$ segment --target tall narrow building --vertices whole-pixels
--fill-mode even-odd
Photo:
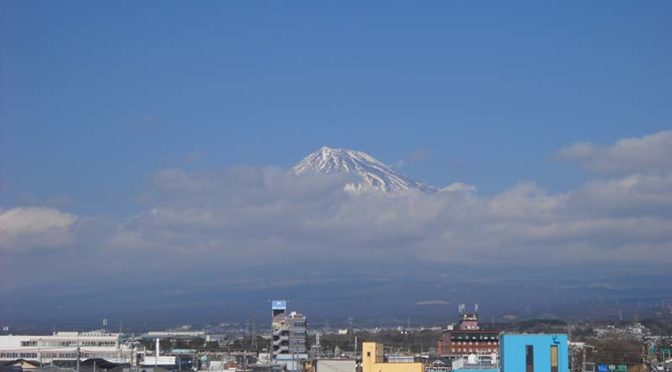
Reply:
[[[307,331],[306,324],[306,319],[305,315],[295,312],[291,312],[288,317],[286,322],[289,330],[289,354],[306,354],[307,351],[306,346]]]
[[[307,330],[306,317],[302,314],[295,312],[287,313],[287,303],[283,300],[278,301],[272,301],[272,352],[273,364],[282,366],[285,371],[292,372],[301,370],[302,362],[308,359],[306,344]]]
[[[289,354],[289,331],[286,326],[287,314],[287,303],[283,300],[274,300],[272,303],[272,324],[271,328],[272,332],[272,352],[273,360],[277,360],[277,355],[282,354]]]

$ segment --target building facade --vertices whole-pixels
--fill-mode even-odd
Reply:
[[[307,334],[307,324],[305,315],[291,311],[286,320],[286,324],[289,331],[289,337],[288,341],[289,349],[289,354],[306,354],[307,352],[306,344]]]
[[[362,342],[362,372],[424,372],[424,367],[422,363],[414,363],[403,362],[399,363],[389,362],[385,362],[384,357],[384,349],[382,344],[373,342]]]
[[[569,344],[567,335],[563,334],[503,334],[501,337],[499,365],[488,368],[483,368],[477,357],[461,366],[453,368],[453,372],[569,372]]]
[[[289,331],[286,326],[287,310],[287,305],[286,301],[272,301],[272,321],[271,325],[272,339],[272,358],[275,360],[279,354],[289,354]]]
[[[511,371],[530,372],[569,372],[569,344],[567,335],[563,334],[504,334],[501,339],[501,361],[502,371],[507,372]]]
[[[51,335],[6,335],[0,336],[0,361],[5,361],[21,359],[47,364],[56,361],[62,361],[83,360],[93,358],[99,358],[118,363],[132,363],[133,350],[121,341],[121,335],[102,331],[93,332],[56,332]]]
[[[289,371],[298,369],[299,361],[308,359],[306,344],[307,334],[307,324],[305,315],[295,312],[287,312],[287,306],[286,301],[272,301],[272,338],[271,336],[273,362],[284,366]]]
[[[459,326],[455,329],[447,330],[442,333],[437,344],[437,353],[445,357],[458,358],[467,356],[471,354],[490,355],[499,353],[499,331],[495,330],[481,330],[478,323],[478,315],[475,313],[469,313],[461,312]]]
[[[319,359],[314,361],[315,368],[315,372],[352,372],[356,371],[356,361],[353,359]]]

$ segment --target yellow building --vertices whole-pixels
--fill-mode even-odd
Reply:
[[[364,342],[362,345],[362,372],[424,372],[423,363],[388,363],[384,362],[383,345],[379,343],[371,342]]]

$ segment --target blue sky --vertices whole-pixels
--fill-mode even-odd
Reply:
[[[156,308],[190,306],[189,295],[210,312],[214,293],[223,309],[238,300],[237,312],[245,313],[253,301],[283,294],[320,312],[355,308],[364,297],[382,309],[403,307],[404,317],[421,303],[452,303],[453,278],[446,276],[446,268],[460,266],[464,302],[501,303],[500,311],[528,311],[535,302],[546,315],[600,287],[614,302],[653,294],[657,304],[672,305],[669,271],[672,236],[672,2],[397,2],[371,3],[343,2],[25,2],[0,0],[0,322],[63,315],[78,318],[83,308],[96,320],[108,311],[150,313]],[[459,181],[478,188],[458,187],[431,194],[349,195],[339,180],[288,175],[283,170],[324,145],[362,150],[418,180],[440,187]],[[548,275],[565,276],[570,269],[577,284],[548,291]],[[290,276],[273,276],[278,262],[301,266]],[[521,297],[492,298],[525,287]],[[405,288],[409,297],[389,296],[397,288]],[[98,308],[77,305],[98,298]],[[24,267],[40,268],[26,277]],[[527,292],[524,282],[540,288]],[[376,273],[367,264],[376,261]]]
[[[51,200],[68,200],[68,208],[88,213],[110,212],[123,205],[132,210],[133,199],[153,171],[169,167],[214,167],[238,164],[288,166],[323,145],[353,148],[366,151],[391,164],[419,153],[422,161],[407,161],[401,171],[437,186],[460,180],[476,185],[483,193],[494,193],[525,179],[557,191],[576,185],[582,177],[574,167],[552,160],[553,152],[576,141],[608,143],[624,137],[639,136],[669,128],[672,111],[672,60],[670,4],[633,2],[541,4],[535,2],[478,4],[450,2],[364,4],[270,3],[210,3],[195,5],[176,2],[93,4],[85,2],[31,3],[6,1],[1,3],[1,51],[2,75],[0,111],[3,204],[47,203]]]

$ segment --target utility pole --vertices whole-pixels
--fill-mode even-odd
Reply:
[[[320,335],[321,335],[319,331],[316,331],[316,335],[315,333],[316,339],[317,357],[318,361],[321,357],[321,350],[320,339]]]
[[[353,323],[354,319],[351,317],[349,317],[348,320],[348,331],[351,344],[352,343],[354,339],[353,336],[354,336],[354,332]]]
[[[256,320],[254,316],[252,319],[252,347],[255,351],[259,351],[257,349],[257,345],[256,326]]]
[[[133,372],[133,369],[135,366],[137,371],[137,351],[135,342],[133,342],[132,345],[132,349],[131,362],[130,366],[131,372]]]
[[[80,347],[79,332],[77,332],[77,359],[76,368],[77,372],[80,372],[80,356],[81,358],[80,351]]]

